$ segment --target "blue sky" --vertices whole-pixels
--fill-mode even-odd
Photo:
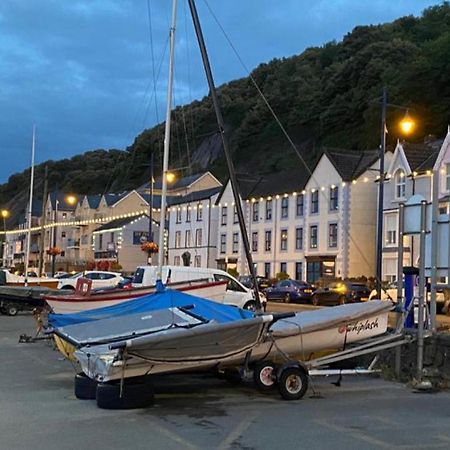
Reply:
[[[143,129],[150,127],[163,118],[166,89],[167,55],[166,46],[171,9],[170,0],[1,0],[0,9],[0,183],[6,181],[8,176],[29,166],[30,158],[32,123],[37,125],[36,162],[51,159],[60,159],[97,148],[126,148]],[[246,72],[235,56],[209,11],[209,6],[235,46],[247,67],[251,69],[274,58],[299,54],[307,47],[321,45],[333,39],[339,40],[357,25],[383,23],[408,14],[420,15],[421,10],[439,1],[421,0],[197,0],[197,6],[203,26],[215,78],[217,84],[245,76]],[[179,0],[174,100],[175,104],[183,104],[204,96],[207,91],[186,0]],[[159,74],[154,90],[153,71]],[[156,90],[157,108],[154,100]]]

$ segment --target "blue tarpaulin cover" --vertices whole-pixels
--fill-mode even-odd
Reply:
[[[222,304],[174,290],[167,289],[162,292],[158,292],[142,297],[117,304],[112,306],[89,310],[73,314],[49,314],[48,319],[49,325],[55,328],[85,322],[98,320],[143,312],[159,310],[174,307],[181,307],[191,306],[190,312],[207,320],[214,320],[221,323],[233,321],[241,319],[254,317],[254,313],[250,311],[245,310],[229,305]]]

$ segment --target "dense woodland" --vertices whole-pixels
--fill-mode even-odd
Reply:
[[[450,5],[445,2],[425,10],[421,17],[408,16],[383,25],[357,27],[340,42],[330,42],[321,47],[308,48],[298,56],[274,60],[260,65],[251,74],[296,145],[308,161],[313,160],[323,146],[360,150],[377,147],[380,139],[380,105],[378,101],[383,86],[388,87],[389,101],[409,107],[419,126],[412,140],[420,141],[427,135],[444,136],[450,121]],[[233,81],[220,87],[219,94],[234,160],[239,172],[272,172],[301,163],[258,93],[251,77]],[[148,180],[150,153],[154,150],[156,157],[155,166],[160,168],[164,123],[142,132],[126,150],[97,150],[60,161],[48,161],[49,187],[83,194],[122,190],[136,187]],[[214,138],[217,126],[210,98],[206,98],[175,109],[173,116],[171,166],[178,167],[189,165],[192,171],[207,168],[221,178],[226,177],[224,158],[219,147],[219,140]],[[29,170],[10,177],[7,183],[0,186],[0,206],[23,207],[29,178]],[[388,111],[388,143],[393,144],[400,137],[394,125],[404,112],[393,108]],[[42,190],[44,167],[43,163],[37,167],[36,191]],[[212,150],[212,156],[206,156]]]

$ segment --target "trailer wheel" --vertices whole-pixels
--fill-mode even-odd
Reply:
[[[123,388],[121,393],[121,382],[98,383],[96,391],[97,407],[104,409],[134,409],[147,407],[153,404],[154,399],[153,390],[151,384],[147,382],[133,382],[130,380],[125,380],[123,384]]]
[[[76,398],[84,400],[96,400],[96,395],[97,381],[93,380],[88,377],[83,373],[77,373],[74,378],[74,391]]]
[[[7,315],[11,316],[15,316],[18,314],[18,310],[17,306],[16,306],[12,304],[7,304],[5,308],[6,310]]]
[[[302,398],[305,394],[307,390],[308,386],[308,379],[307,374],[303,368],[292,366],[283,369],[279,377],[278,386],[279,392],[283,399],[288,400],[298,400]]]
[[[257,364],[256,365],[253,372],[253,376],[254,382],[257,388],[261,391],[267,391],[273,389],[276,384],[276,365],[272,362],[268,361],[264,361]]]

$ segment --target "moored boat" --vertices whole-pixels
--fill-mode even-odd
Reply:
[[[13,286],[39,286],[54,289],[56,289],[58,284],[59,280],[54,278],[38,277],[26,277],[13,274],[7,269],[0,269],[0,285]]]

